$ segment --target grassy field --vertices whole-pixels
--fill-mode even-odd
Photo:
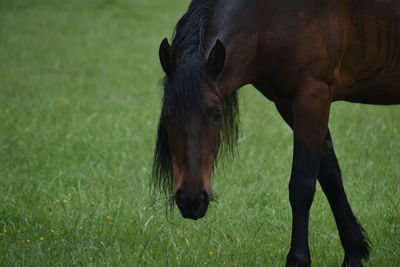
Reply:
[[[291,132],[279,117],[272,104],[250,87],[241,90],[241,135],[239,146],[240,153],[233,162],[223,162],[216,171],[213,182],[219,201],[211,206],[206,218],[195,222],[182,219],[176,209],[167,216],[162,202],[152,205],[149,195],[149,179],[161,93],[159,83],[162,73],[158,61],[158,45],[163,37],[171,35],[174,25],[189,1],[153,0],[67,0],[0,0],[0,266],[283,266],[290,239],[290,209],[287,186],[291,162]],[[370,235],[373,250],[368,266],[400,266],[400,106],[384,107],[337,103],[332,108],[331,127],[349,198],[355,212]],[[333,218],[319,186],[311,213],[310,242],[314,266],[340,266],[343,255]]]

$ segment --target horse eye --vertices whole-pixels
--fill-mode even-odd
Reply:
[[[214,115],[213,119],[215,123],[216,122],[219,122],[222,116],[222,110],[218,110]]]
[[[170,114],[166,112],[167,113],[163,113],[162,116],[165,121],[169,121],[170,117]]]

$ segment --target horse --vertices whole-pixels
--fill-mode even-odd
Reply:
[[[361,266],[369,256],[370,247],[366,233],[354,214],[347,199],[328,124],[331,104],[338,101],[385,105],[400,104],[400,1],[391,0],[192,0],[186,12],[177,22],[171,45],[165,37],[159,46],[159,59],[164,72],[162,106],[158,125],[152,174],[154,185],[175,202],[183,217],[196,220],[204,216],[212,199],[211,176],[219,150],[234,152],[238,133],[238,111],[237,90],[247,84],[253,85],[261,94],[274,103],[280,115],[293,131],[293,157],[289,188],[289,198],[292,211],[292,228],[290,249],[286,258],[286,266],[311,266],[310,251],[308,241],[309,213],[318,180],[327,198],[334,216],[344,253],[343,266]]]

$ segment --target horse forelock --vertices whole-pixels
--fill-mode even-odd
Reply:
[[[173,124],[176,129],[180,132],[188,134],[190,130],[188,125],[195,120],[199,123],[205,122],[207,115],[207,110],[203,95],[203,90],[217,91],[212,87],[204,86],[204,84],[210,82],[205,73],[205,68],[201,66],[201,59],[192,54],[191,60],[187,59],[185,63],[181,62],[175,71],[173,77],[164,76],[163,83],[163,89],[162,106],[158,126],[156,146],[155,150],[152,175],[155,189],[158,189],[167,196],[172,192],[172,154],[169,147],[167,130],[168,124]]]

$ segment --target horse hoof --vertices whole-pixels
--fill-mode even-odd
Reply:
[[[311,263],[309,262],[298,262],[292,261],[288,262],[287,260],[285,267],[311,267]]]
[[[311,267],[311,261],[309,256],[308,256],[304,253],[289,253],[286,260],[286,264],[285,267]]]
[[[342,267],[363,267],[363,260],[367,261],[369,256],[369,246],[367,242],[363,240],[360,244],[356,249],[351,250],[346,253],[345,252],[345,257],[343,262]]]
[[[342,266],[343,267],[363,267],[362,261],[361,258],[357,257],[353,258],[345,258],[343,263]]]

